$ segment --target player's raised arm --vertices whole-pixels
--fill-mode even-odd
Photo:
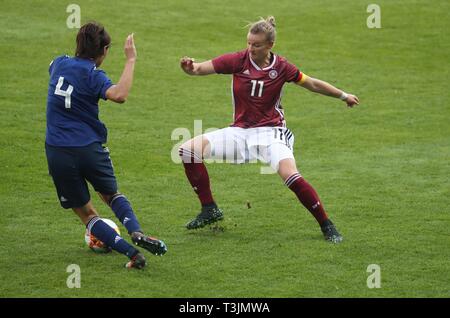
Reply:
[[[211,60],[199,63],[195,63],[193,58],[187,57],[186,56],[180,59],[180,66],[184,72],[190,75],[205,75],[214,74],[215,72],[213,65]]]
[[[126,56],[126,62],[122,74],[118,83],[112,86],[106,91],[106,95],[107,99],[111,100],[118,103],[124,103],[128,95],[132,85],[134,70],[135,63],[137,55],[136,49],[135,47],[133,34],[129,34],[127,38],[124,45],[124,52]]]
[[[343,91],[324,81],[307,76],[303,74],[305,78],[297,82],[296,84],[301,86],[313,92],[322,94],[328,96],[339,98],[347,103],[347,106],[352,107],[355,105],[359,105],[359,100],[357,96],[350,94],[348,94]]]

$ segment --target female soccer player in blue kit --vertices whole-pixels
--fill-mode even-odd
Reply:
[[[335,243],[342,242],[342,237],[328,216],[314,188],[302,177],[297,169],[293,151],[294,135],[286,126],[283,108],[281,104],[282,88],[285,83],[290,82],[314,92],[341,99],[351,108],[360,102],[356,96],[344,92],[325,82],[308,76],[284,58],[272,52],[276,34],[274,17],[270,17],[251,24],[247,37],[247,48],[239,52],[222,55],[211,60],[199,63],[188,57],[181,58],[180,65],[183,71],[190,75],[232,74],[232,100],[234,108],[234,121],[232,126],[196,137],[180,146],[180,153],[187,177],[202,204],[202,210],[195,218],[185,226],[189,229],[196,229],[223,219],[223,211],[219,209],[212,196],[208,172],[203,162],[203,158],[223,159],[237,163],[244,163],[256,159],[269,163],[273,169],[277,171],[287,187],[295,193],[301,203],[308,209],[318,222],[326,240]]]
[[[86,181],[90,182],[102,199],[114,212],[117,217],[126,228],[131,237],[132,242],[156,255],[161,255],[168,251],[163,241],[144,234],[129,202],[125,196],[119,192],[108,149],[102,145],[107,142],[107,129],[98,117],[99,109],[98,104],[99,98],[119,103],[125,103],[132,84],[136,55],[133,34],[127,37],[124,47],[126,62],[118,84],[113,84],[104,72],[98,69],[106,57],[110,46],[111,39],[103,26],[93,21],[81,26],[76,39],[77,46],[75,57],[63,56],[58,57],[51,62],[49,69],[50,76],[47,103],[47,125],[45,146],[49,170],[54,182],[61,206],[66,209],[71,208],[86,226],[90,233],[113,249],[129,257],[126,267],[140,269],[146,265],[146,260],[143,254],[120,236],[99,217],[91,201]]]

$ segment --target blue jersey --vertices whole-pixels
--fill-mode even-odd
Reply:
[[[76,147],[85,146],[95,142],[105,143],[107,139],[107,130],[105,126],[98,118],[99,111],[98,102],[100,97],[106,100],[105,94],[107,89],[113,85],[111,81],[103,71],[96,69],[95,62],[91,60],[74,57],[74,59],[66,55],[55,58],[50,65],[49,70],[50,76],[47,103],[47,120],[46,143],[53,146]]]

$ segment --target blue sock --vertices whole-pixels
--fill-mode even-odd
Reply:
[[[129,234],[133,233],[131,232],[141,231],[140,225],[135,215],[130,203],[127,199],[123,194],[118,193],[112,197],[110,202],[110,206],[116,216],[120,221],[127,229]]]
[[[108,225],[97,216],[90,220],[86,227],[95,237],[104,243],[108,246],[120,253],[124,254],[130,258],[137,254],[138,250],[136,249],[122,238],[117,232]]]

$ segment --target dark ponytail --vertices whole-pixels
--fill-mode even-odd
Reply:
[[[111,39],[109,35],[102,25],[96,22],[89,22],[81,27],[77,35],[76,41],[77,45],[75,56],[82,58],[96,59],[98,57],[104,54],[104,47],[110,45]]]

